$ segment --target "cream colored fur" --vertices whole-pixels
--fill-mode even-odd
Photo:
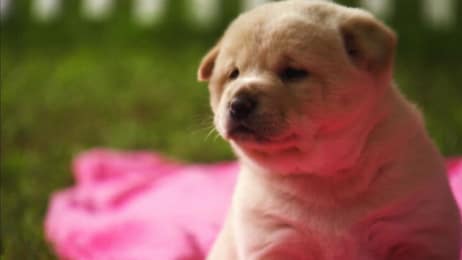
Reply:
[[[393,32],[367,12],[320,1],[284,1],[264,5],[240,16],[231,24],[219,42],[203,59],[198,74],[199,80],[208,81],[216,127],[219,133],[230,142],[241,162],[241,169],[227,219],[208,257],[212,260],[262,259],[353,260],[459,260],[460,228],[458,211],[449,188],[442,157],[426,133],[419,111],[399,93],[392,80],[393,62],[396,40]],[[229,102],[242,91],[258,97],[258,107],[252,118],[252,126],[259,137],[249,135],[233,136],[229,133]],[[297,68],[309,73],[294,80],[280,79],[286,68]],[[238,77],[229,76],[233,70],[239,70]]]

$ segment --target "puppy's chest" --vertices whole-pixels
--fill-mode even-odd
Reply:
[[[275,254],[288,255],[293,259],[321,260],[352,259],[360,260],[369,258],[361,247],[361,237],[365,237],[357,230],[358,213],[348,209],[323,209],[307,207],[295,201],[278,201],[278,199],[266,197],[262,200],[247,200],[248,203],[242,203],[240,208],[237,212],[235,218],[237,228],[236,232],[237,240],[243,242],[241,250],[251,254],[264,255],[260,257],[246,257],[242,259],[265,259],[265,254],[271,255]]]

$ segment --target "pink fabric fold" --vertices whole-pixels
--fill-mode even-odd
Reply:
[[[171,161],[151,152],[121,152],[101,149],[87,152],[77,157],[72,165],[76,182],[74,186],[52,195],[45,221],[45,234],[60,259],[85,260],[199,260],[204,258],[221,226],[229,204],[238,169],[237,162],[227,162],[211,164],[183,164]],[[462,158],[448,159],[448,169],[452,187],[457,200],[462,206]]]

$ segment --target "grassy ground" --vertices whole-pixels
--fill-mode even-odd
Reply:
[[[194,40],[165,40],[166,44],[139,44],[133,34],[129,41],[100,41],[93,32],[91,40],[73,41],[69,39],[62,43],[56,38],[46,41],[40,41],[41,33],[29,33],[30,39],[24,36],[15,38],[11,32],[1,44],[1,55],[1,235],[4,252],[1,259],[54,259],[43,238],[42,224],[50,192],[73,184],[69,169],[70,161],[75,154],[93,147],[112,147],[120,149],[143,149],[156,150],[180,160],[208,162],[233,158],[224,141],[212,137],[206,138],[211,125],[206,86],[195,82],[196,64],[212,41]],[[430,131],[445,155],[462,154],[462,67],[456,58],[412,58],[412,50],[400,49],[397,72],[397,81],[407,95],[421,106],[425,113]]]
[[[2,76],[1,110],[2,122],[1,199],[2,235],[6,259],[51,259],[42,238],[42,223],[47,201],[51,191],[70,185],[72,181],[69,172],[69,164],[72,156],[79,152],[92,147],[112,147],[122,149],[153,149],[182,160],[197,161],[212,161],[232,158],[229,150],[219,138],[206,137],[211,125],[206,86],[195,83],[195,70],[202,48],[191,46],[179,52],[160,48],[148,51],[141,51],[132,49],[117,53],[103,49],[79,48],[60,53],[46,54],[31,49],[17,55],[2,49]]]

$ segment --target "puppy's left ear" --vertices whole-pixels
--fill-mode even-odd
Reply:
[[[220,43],[218,43],[203,57],[198,70],[197,75],[198,81],[205,82],[203,81],[207,81],[211,78],[215,66],[215,62],[220,50]]]
[[[395,33],[384,24],[376,19],[370,14],[361,11],[348,17],[345,17],[340,24],[340,30],[345,50],[351,61],[359,68],[367,71],[377,76],[391,76],[391,73],[394,60],[395,50],[397,40]]]

